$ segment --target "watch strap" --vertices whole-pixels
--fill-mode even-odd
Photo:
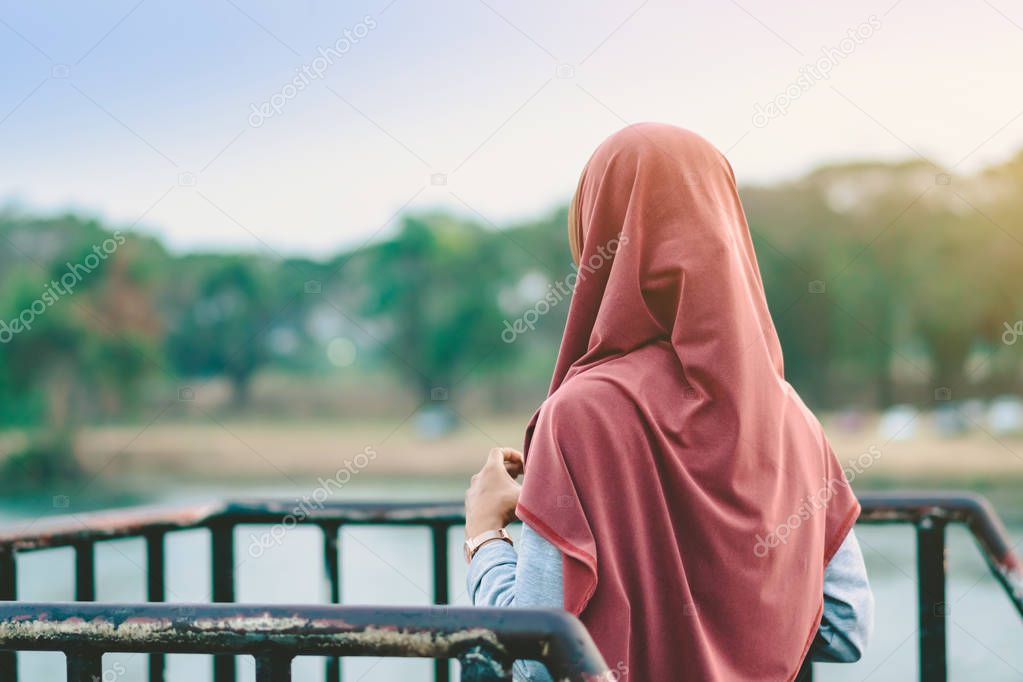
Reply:
[[[512,538],[505,528],[497,530],[488,530],[466,540],[464,545],[466,560],[470,562],[480,548],[485,544],[495,540],[501,540],[513,544]]]

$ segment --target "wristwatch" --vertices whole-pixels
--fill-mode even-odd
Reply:
[[[501,540],[513,544],[512,538],[505,528],[497,530],[491,530],[485,531],[465,541],[464,546],[466,561],[470,562],[478,550],[486,543],[496,540]]]

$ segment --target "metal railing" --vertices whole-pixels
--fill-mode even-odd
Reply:
[[[969,493],[892,493],[861,496],[863,511],[858,523],[883,524],[911,524],[916,528],[917,551],[917,572],[920,678],[923,682],[942,682],[947,680],[947,635],[946,622],[949,612],[946,596],[946,527],[951,523],[964,524],[971,533],[990,570],[1016,608],[1018,614],[1023,618],[1023,566],[997,513],[983,497]]]
[[[212,605],[24,604],[15,603],[0,604],[0,641],[4,646],[20,649],[63,651],[67,658],[67,682],[95,682],[103,679],[102,654],[108,652],[218,653],[233,661],[236,654],[254,656],[257,682],[289,682],[293,658],[300,656],[372,656],[457,658],[461,664],[461,679],[466,682],[502,682],[511,680],[511,663],[517,659],[541,660],[557,679],[581,682],[598,679],[608,670],[582,623],[562,611],[544,610],[425,607],[264,606],[217,604]]]
[[[461,503],[426,504],[325,502],[295,515],[293,500],[227,502],[181,508],[141,508],[41,519],[29,531],[0,530],[0,601],[16,601],[17,554],[59,547],[72,547],[75,559],[75,599],[79,602],[95,601],[95,547],[99,541],[142,537],[146,547],[147,601],[165,602],[166,538],[171,533],[200,528],[210,530],[212,598],[218,605],[5,604],[0,609],[0,681],[17,680],[16,650],[50,649],[64,651],[68,658],[69,680],[81,679],[78,666],[95,665],[96,655],[130,645],[127,624],[155,619],[169,627],[170,639],[149,635],[136,642],[131,650],[149,652],[149,682],[164,681],[165,653],[183,651],[170,641],[187,633],[191,652],[214,654],[214,681],[235,680],[235,654],[256,655],[262,680],[288,680],[286,661],[305,652],[301,628],[289,634],[286,624],[322,616],[325,622],[352,617],[353,631],[330,631],[337,644],[325,647],[327,682],[341,681],[340,656],[393,655],[435,657],[435,680],[449,680],[448,657],[463,659],[463,679],[504,679],[468,676],[480,669],[504,670],[510,659],[533,657],[568,671],[566,677],[583,680],[602,664],[588,636],[575,619],[554,622],[552,615],[484,609],[373,609],[325,606],[267,607],[235,605],[235,527],[245,524],[270,525],[290,522],[318,526],[322,532],[323,564],[332,603],[340,603],[340,529],[350,525],[418,526],[428,529],[432,539],[433,601],[439,605],[448,603],[449,529],[465,523]],[[890,493],[862,495],[862,524],[911,524],[916,528],[917,550],[920,680],[938,682],[947,679],[947,634],[945,624],[945,527],[952,522],[967,526],[996,578],[1023,618],[1023,569],[994,510],[983,499],[968,493]],[[98,630],[64,627],[59,637],[41,635],[54,632],[43,615],[61,614],[66,623],[121,618],[112,636],[110,626]],[[390,649],[366,638],[348,636],[362,628],[398,627],[402,635]],[[472,625],[493,633],[469,646],[453,645],[449,637]],[[263,631],[240,614],[265,615]],[[16,627],[16,623],[33,622],[39,628]],[[802,680],[813,676],[807,664]]]

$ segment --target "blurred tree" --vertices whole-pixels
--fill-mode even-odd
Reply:
[[[228,377],[237,407],[247,403],[253,378],[263,367],[294,374],[345,366],[331,363],[325,348],[337,339],[359,346],[360,362],[345,371],[355,384],[384,362],[423,399],[440,399],[455,386],[491,397],[491,409],[511,409],[543,398],[569,306],[567,299],[547,307],[527,332],[503,342],[504,320],[515,321],[571,272],[563,207],[545,217],[497,230],[438,213],[406,217],[396,237],[322,260],[272,260],[218,253],[169,255],[155,239],[134,235],[67,296],[45,310],[29,330],[0,345],[0,425],[45,424],[53,442],[69,438],[83,419],[122,414],[140,402],[128,400],[140,378],[169,358],[171,374]],[[741,188],[772,314],[785,352],[786,375],[815,406],[878,405],[922,397],[922,387],[949,386],[958,398],[1019,390],[1023,356],[1003,336],[1023,323],[1023,158],[1023,154],[973,176],[954,178],[926,162],[886,163],[865,162],[826,166],[793,181]],[[0,320],[9,323],[42,295],[47,279],[59,277],[112,235],[98,221],[71,215],[32,217],[8,208],[0,212]]]
[[[497,295],[503,279],[498,238],[473,224],[437,215],[406,218],[397,237],[370,248],[365,267],[369,294],[363,303],[363,314],[383,321],[383,341],[390,364],[414,385],[423,400],[446,401],[454,384],[485,363],[493,367],[510,349],[501,340],[502,314],[497,302]]]
[[[275,286],[272,264],[241,257],[215,259],[209,270],[203,273],[192,298],[180,313],[166,342],[168,354],[176,370],[184,376],[224,375],[231,383],[234,406],[242,407],[248,402],[251,381],[255,373],[270,361],[271,356],[266,341],[266,334],[284,300]]]
[[[124,397],[134,392],[140,379],[160,364],[155,356],[160,329],[158,319],[150,304],[151,296],[130,273],[132,247],[125,236],[115,232],[90,245],[73,244],[69,259],[40,275],[40,266],[22,266],[7,275],[0,312],[3,328],[0,361],[7,382],[23,396],[35,394],[42,396],[42,428],[32,436],[28,449],[5,462],[5,473],[16,480],[47,481],[78,476],[80,468],[75,456],[75,436],[84,419],[106,408],[110,411],[118,410]]]

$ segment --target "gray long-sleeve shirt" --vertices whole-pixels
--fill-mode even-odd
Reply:
[[[563,608],[562,556],[559,550],[528,526],[524,524],[518,552],[507,542],[490,542],[479,550],[470,564],[467,575],[467,588],[470,599],[477,606],[537,608]],[[873,600],[860,547],[855,534],[851,531],[826,568],[824,578],[824,604],[821,624],[810,651],[813,660],[831,662],[853,662],[860,658],[871,633],[873,622]],[[542,663],[520,661],[515,664],[515,679],[533,682],[550,682],[551,678]]]

